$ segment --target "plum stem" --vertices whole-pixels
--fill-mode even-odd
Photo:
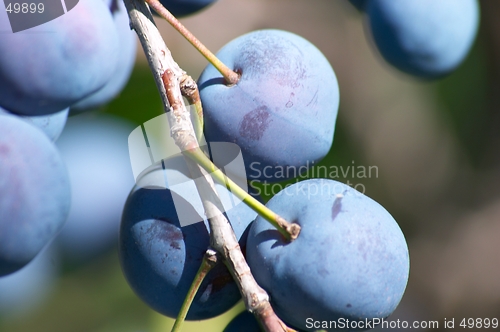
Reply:
[[[200,148],[183,151],[186,154],[200,165],[218,182],[226,187],[232,193],[269,222],[289,241],[295,240],[298,236],[300,232],[300,226],[295,223],[290,223],[260,202],[240,187],[223,173],[205,154]]]
[[[221,61],[198,39],[169,11],[157,0],[145,0],[151,8],[152,8],[170,24],[175,29],[194,47],[221,73],[229,85],[234,85],[240,80],[240,75],[228,67]]]
[[[216,251],[208,248],[203,257],[201,264],[184,300],[180,310],[173,326],[171,332],[180,332],[190,307],[196,295],[201,284],[210,270],[218,264],[218,259]]]

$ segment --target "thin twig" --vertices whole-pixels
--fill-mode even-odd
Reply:
[[[217,265],[218,261],[217,253],[211,249],[207,249],[203,257],[202,262],[185,299],[182,305],[171,332],[180,332],[190,307],[199,288],[206,276],[210,270]]]
[[[174,16],[157,0],[146,0],[147,3],[175,29],[205,57],[224,77],[229,85],[234,85],[239,81],[240,75],[228,67],[221,61],[206,47]]]

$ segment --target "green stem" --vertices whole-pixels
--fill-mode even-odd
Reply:
[[[148,5],[152,8],[170,24],[175,29],[190,43],[219,71],[226,80],[229,85],[234,85],[239,81],[240,75],[229,68],[221,61],[206,47],[173,15],[157,0],[145,0]]]
[[[184,153],[205,169],[218,182],[223,185],[246,204],[269,222],[289,241],[296,239],[300,231],[300,226],[297,224],[289,222],[268,208],[236,184],[214,165],[201,149],[196,148],[184,151]]]
[[[217,256],[215,250],[208,249],[205,254],[203,258],[202,262],[193,282],[183,303],[180,311],[172,328],[171,332],[180,332],[190,307],[199,288],[204,279],[208,273],[217,263]]]
[[[197,140],[200,142],[203,136],[203,130],[204,124],[203,111],[201,101],[199,101],[193,104],[194,108],[195,113],[196,111],[194,123],[193,124]]]

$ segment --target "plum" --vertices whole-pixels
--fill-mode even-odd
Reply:
[[[347,319],[354,322],[390,316],[399,303],[405,290],[409,273],[409,255],[404,235],[393,217],[378,203],[348,186],[334,180],[315,179],[299,182],[284,189],[270,200],[266,206],[290,221],[298,223],[302,229],[297,239],[290,243],[262,217],[258,217],[250,228],[247,241],[247,257],[250,268],[257,281],[269,293],[274,310],[285,322],[302,330],[310,331],[317,327],[309,323],[338,321],[339,325]],[[325,329],[334,332],[334,327]]]
[[[129,284],[138,296],[153,309],[167,316],[176,317],[210,242],[208,223],[204,218],[200,200],[194,183],[186,173],[187,167],[181,155],[164,160],[159,164],[154,165],[139,178],[124,207],[120,232],[120,260],[124,274]],[[219,264],[207,275],[194,299],[187,316],[188,320],[199,320],[214,317],[231,308],[241,297],[236,284],[224,264]],[[257,213],[242,203],[234,204],[235,198],[223,186],[217,185],[217,189],[221,196],[224,206],[228,207],[225,212],[242,247],[245,243],[248,225],[255,219]],[[168,179],[166,188],[155,181]],[[183,223],[187,218],[198,222]],[[233,203],[235,207],[229,208]]]
[[[211,65],[207,66],[198,80],[204,111],[205,127],[204,131],[207,142],[235,142],[241,149],[248,179],[274,182],[296,177],[314,163],[322,159],[331,148],[339,103],[338,83],[334,71],[325,56],[310,42],[295,34],[279,30],[259,30],[240,36],[223,47],[217,54],[218,58],[230,68],[241,74],[240,80],[234,86],[228,86],[218,71]]]
[[[397,0],[369,0],[365,9],[369,19],[369,27],[376,45],[381,54],[387,62],[404,72],[427,79],[439,78],[450,73],[460,65],[471,49],[477,33],[480,13],[478,0]]]
[[[122,0],[106,1],[111,11],[118,37],[119,47],[119,53],[116,62],[116,68],[109,81],[99,90],[75,104],[71,108],[71,112],[75,113],[86,110],[97,108],[104,105],[112,100],[119,95],[127,83],[134,67],[137,47],[137,39],[135,31],[131,30],[129,23],[129,17],[124,4]]]
[[[86,0],[78,3],[74,8],[58,18],[32,28],[15,33],[3,33],[0,39],[0,106],[13,113],[25,115],[45,115],[61,111],[103,87],[115,72],[119,49],[118,38],[111,13],[102,0]],[[0,10],[0,31],[10,31],[7,15],[6,11]]]

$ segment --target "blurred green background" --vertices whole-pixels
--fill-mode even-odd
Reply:
[[[343,0],[220,0],[203,12],[181,21],[212,50],[216,51],[232,39],[248,31],[263,28],[277,28],[294,32],[310,40],[328,57],[339,79],[341,102],[334,143],[329,155],[319,165],[344,167],[353,166],[376,166],[378,173],[369,178],[347,176],[335,179],[357,185],[391,212],[399,223],[408,240],[411,262],[410,281],[402,303],[392,318],[411,321],[495,317],[500,318],[500,161],[500,20],[500,2],[481,0],[482,17],[479,34],[472,52],[457,71],[442,80],[431,82],[420,81],[398,72],[384,63],[374,49],[364,27],[364,17]],[[95,260],[79,267],[64,267],[55,291],[46,302],[26,315],[18,317],[0,317],[0,332],[59,332],[74,331],[110,332],[169,331],[173,321],[153,312],[134,295],[121,274],[116,249]],[[162,109],[151,74],[139,49],[136,66],[128,85],[118,98],[99,111],[125,117],[138,125],[160,114]],[[158,22],[165,40],[181,67],[196,80],[207,62],[180,36],[164,22]],[[222,331],[227,322],[243,308],[241,304],[226,314],[208,322],[189,322],[184,331]]]

